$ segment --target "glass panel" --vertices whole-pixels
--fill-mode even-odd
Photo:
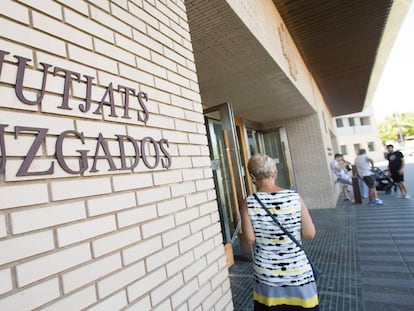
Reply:
[[[280,136],[279,130],[275,130],[270,132],[262,133],[251,129],[247,129],[248,143],[250,154],[250,156],[259,153],[267,154],[274,159],[277,165],[278,171],[278,177],[276,183],[280,186],[286,188],[290,188],[293,183],[289,179],[289,175],[288,166],[286,160],[284,147]]]
[[[255,154],[259,153],[256,131],[255,131],[251,129],[247,129],[248,144],[249,148],[250,156]]]
[[[286,162],[285,155],[281,142],[279,132],[280,131],[276,130],[271,132],[263,133],[263,137],[265,150],[265,153],[274,159],[276,163],[278,171],[278,176],[276,182],[280,187],[289,188],[290,185],[287,166]]]
[[[223,233],[223,238],[225,242],[230,241],[235,229],[234,223],[235,217],[233,208],[234,204],[233,199],[234,195],[232,191],[228,160],[223,133],[223,129],[221,123],[217,120],[206,118],[208,133],[210,151],[210,155],[212,162],[213,173],[216,190],[218,204],[219,206],[220,219]]]

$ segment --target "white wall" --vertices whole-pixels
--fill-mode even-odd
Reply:
[[[346,146],[347,152],[346,159],[353,163],[356,156],[354,149],[354,144],[360,144],[360,148],[363,148],[367,150],[367,154],[375,161],[380,161],[384,160],[384,149],[378,133],[376,121],[372,107],[370,105],[360,113],[345,115],[337,118],[342,119],[343,127],[337,127],[336,130],[338,138],[339,149],[341,145]],[[370,122],[370,125],[361,125],[360,118],[369,118]],[[369,141],[374,144],[374,151],[369,151],[368,146]],[[349,126],[349,118],[353,118],[355,122],[354,126]],[[342,153],[340,149],[334,152]]]

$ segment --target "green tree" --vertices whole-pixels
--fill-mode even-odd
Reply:
[[[380,122],[378,125],[378,129],[380,137],[383,142],[388,141],[400,141],[399,131],[400,131],[404,139],[409,136],[411,137],[414,136],[414,113],[403,113],[399,114],[395,113],[394,114],[387,116],[384,121]]]

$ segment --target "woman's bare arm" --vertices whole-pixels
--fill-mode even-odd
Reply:
[[[301,232],[301,238],[304,240],[309,240],[314,238],[316,234],[316,230],[309,212],[305,204],[301,198],[301,219],[302,223]]]
[[[242,205],[240,211],[242,226],[242,231],[241,238],[247,242],[245,243],[252,244],[255,242],[255,237],[253,227],[250,218],[248,214],[247,203],[245,199]]]

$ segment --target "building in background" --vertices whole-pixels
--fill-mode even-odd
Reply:
[[[359,149],[363,148],[367,150],[367,154],[375,161],[383,161],[385,149],[378,133],[376,120],[372,106],[367,106],[362,112],[358,113],[345,115],[335,118],[335,122],[337,134],[338,146],[338,152],[343,154],[346,159],[352,163],[353,163],[357,154]]]
[[[0,17],[0,310],[233,310],[227,267],[238,250],[232,247],[238,240],[239,206],[246,195],[254,190],[246,169],[247,159],[256,152],[268,153],[278,164],[280,185],[298,190],[310,209],[335,207],[338,196],[329,164],[338,145],[333,117],[361,111],[372,95],[393,41],[409,5],[407,1],[376,0],[315,2],[306,0],[291,1],[277,0],[194,0],[22,1],[2,0]]]

